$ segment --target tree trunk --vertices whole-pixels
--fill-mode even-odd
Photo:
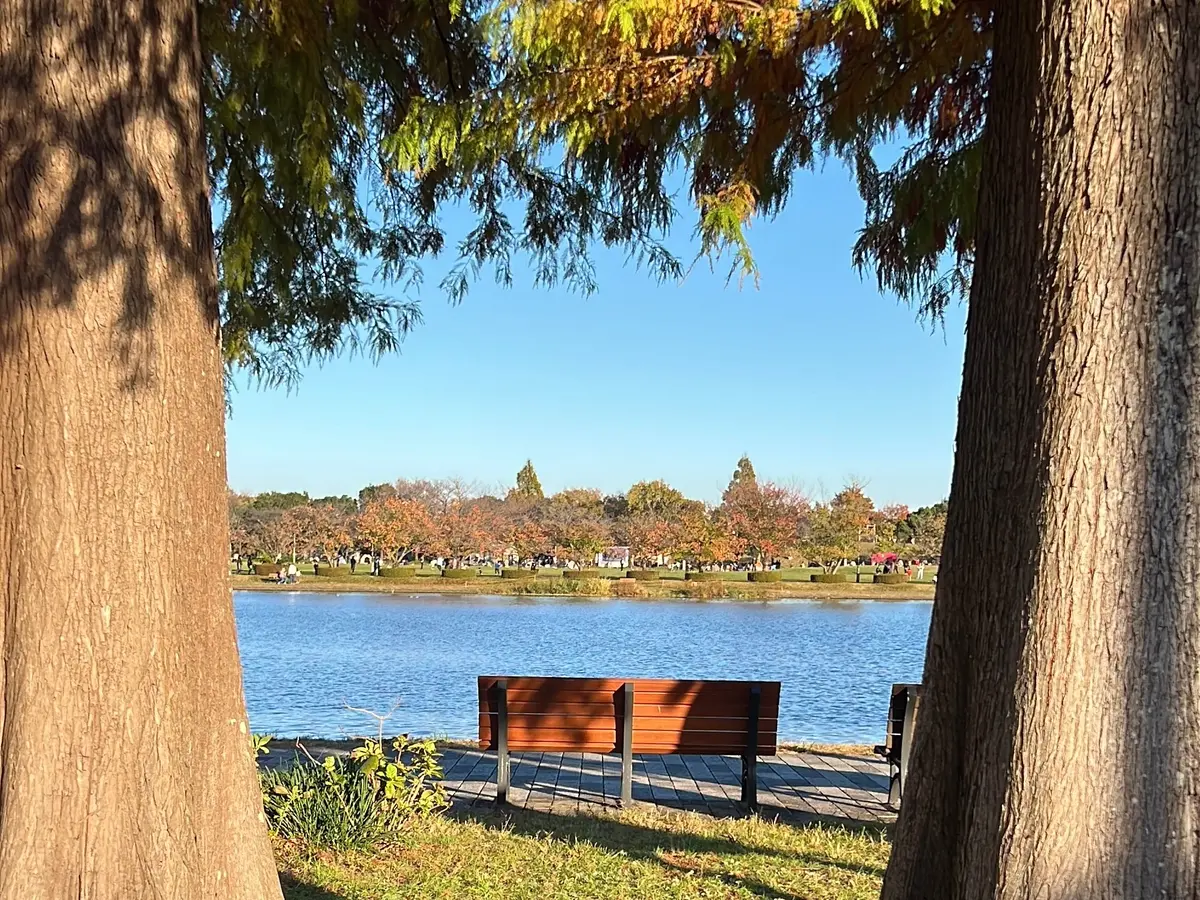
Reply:
[[[1200,6],[1186,0],[1134,3],[1113,0],[1006,0],[996,6],[995,56],[979,209],[977,266],[970,301],[955,472],[925,671],[926,686],[911,772],[883,894],[885,900],[1008,898],[1197,898],[1200,894],[1200,403]]]
[[[225,556],[227,549],[222,376],[203,142],[196,1],[5,0],[0,17],[0,547],[0,898],[267,898],[280,896],[250,754]]]

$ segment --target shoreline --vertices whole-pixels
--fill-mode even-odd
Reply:
[[[484,595],[542,597],[640,599],[740,600],[753,601],[794,599],[805,600],[870,600],[884,602],[913,601],[933,601],[935,585],[928,583],[909,583],[898,585],[847,582],[836,584],[790,581],[763,584],[737,581],[687,582],[677,579],[643,582],[598,579],[586,581],[587,590],[566,590],[562,579],[504,579],[490,574],[468,579],[444,579],[433,575],[404,580],[385,579],[369,575],[356,575],[340,578],[305,575],[295,584],[279,584],[258,576],[230,574],[230,588],[237,590],[293,593],[374,593],[398,595],[430,594],[479,596]]]
[[[347,753],[361,744],[364,738],[339,738],[331,739],[300,736],[273,736],[266,746],[271,753],[291,752],[301,745],[315,756]],[[780,750],[815,753],[821,755],[835,755],[851,757],[869,757],[873,755],[871,745],[847,743],[829,743],[810,741],[780,740],[778,746]],[[478,740],[434,737],[434,741],[438,749],[480,750],[482,746]],[[385,747],[394,739],[395,735],[384,735]],[[376,739],[374,735],[367,738]]]

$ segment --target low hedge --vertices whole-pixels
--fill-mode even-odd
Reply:
[[[381,567],[378,573],[381,578],[405,580],[415,579],[417,570],[415,566],[399,566],[397,567]]]
[[[638,581],[656,581],[661,579],[661,575],[658,571],[653,569],[649,570],[631,569],[626,571],[626,577]]]
[[[874,577],[875,583],[894,585],[906,583],[909,577],[903,573],[888,573],[886,574],[876,574]]]
[[[747,573],[747,581],[757,583],[778,583],[782,581],[783,577],[782,571],[776,570],[766,570],[762,571],[751,571]]]
[[[685,581],[704,582],[717,582],[723,580],[721,572],[689,571],[684,574]]]
[[[566,579],[570,579],[579,580],[588,579],[611,578],[616,576],[611,570],[596,567],[573,569],[566,569],[562,570],[562,577]]]
[[[850,578],[847,574],[840,573],[816,573],[811,576],[811,581],[816,583],[827,584],[840,584],[849,582]]]
[[[266,564],[256,563],[254,566],[254,574],[260,576],[268,576],[277,574],[283,567],[279,564]]]
[[[331,567],[318,564],[316,575],[320,577],[337,578],[347,578],[351,575],[349,567]]]
[[[502,569],[500,574],[502,579],[522,579],[533,578],[536,574],[534,570],[517,567],[512,569],[507,567]]]
[[[461,580],[473,579],[477,577],[479,572],[474,568],[469,568],[451,569],[447,568],[442,570],[442,577],[450,579]]]

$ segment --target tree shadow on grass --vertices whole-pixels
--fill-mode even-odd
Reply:
[[[285,900],[347,900],[343,895],[334,893],[326,889],[298,879],[289,873],[281,872],[279,876],[283,894]]]
[[[661,829],[628,822],[609,815],[561,814],[514,808],[467,807],[454,810],[450,815],[461,820],[473,821],[494,830],[536,838],[550,836],[567,842],[580,841],[621,853],[632,859],[652,861],[679,872],[703,873],[731,884],[736,883],[760,896],[790,900],[806,899],[766,885],[711,870],[697,855],[735,856],[760,855],[815,866],[823,866],[851,873],[880,877],[884,870],[882,866],[847,862],[818,853],[792,852],[725,837],[713,837]],[[886,833],[884,829],[861,826],[846,830],[849,835],[878,839]]]

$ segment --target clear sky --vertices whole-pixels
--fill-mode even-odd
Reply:
[[[877,503],[930,504],[948,494],[963,348],[964,306],[949,309],[943,326],[932,327],[851,267],[850,250],[862,220],[862,204],[845,170],[832,162],[823,172],[802,174],[787,210],[774,221],[756,223],[749,234],[761,272],[760,285],[726,283],[724,266],[714,271],[703,260],[679,283],[658,285],[616,253],[597,253],[598,291],[586,298],[561,289],[538,289],[519,267],[511,290],[480,280],[460,307],[450,307],[436,286],[447,262],[428,263],[421,301],[425,321],[406,339],[402,354],[383,359],[343,358],[309,370],[293,392],[238,386],[228,427],[229,482],[237,491],[306,490],[312,495],[355,494],[363,485],[406,478],[463,477],[495,491],[510,483],[527,458],[532,459],[546,492],[585,485],[615,493],[642,479],[663,478],[689,496],[716,502],[742,453],[749,454],[760,477],[796,484],[818,498],[832,494],[851,475],[864,480]],[[695,256],[691,210],[685,208],[670,243],[687,262]]]

